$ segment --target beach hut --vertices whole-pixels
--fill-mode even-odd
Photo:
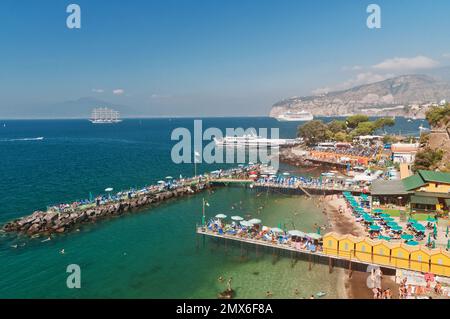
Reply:
[[[389,265],[390,263],[391,250],[393,246],[389,243],[386,241],[378,241],[372,246],[373,252],[373,263],[378,264],[385,265]]]
[[[422,246],[411,246],[418,248],[416,249],[410,253],[410,269],[413,270],[423,272],[429,272],[430,250]]]
[[[355,244],[355,258],[363,262],[366,262],[371,263],[372,261],[372,248],[377,242],[368,238],[364,238],[363,240]]]
[[[396,267],[406,269],[407,269],[411,266],[409,265],[410,253],[413,251],[417,249],[413,247],[402,243],[397,245],[391,249],[391,260],[390,265]]]
[[[441,248],[437,249],[435,249],[431,250],[430,261],[431,266],[430,267],[430,272],[437,275],[446,276],[450,276],[450,253]]]
[[[338,245],[340,240],[342,236],[337,234],[338,233],[331,232],[326,234],[323,237],[323,252],[328,255],[338,255]]]
[[[341,237],[338,244],[338,256],[346,258],[351,259],[353,256],[355,249],[355,244],[365,239],[359,238],[349,234],[346,235],[342,236]]]

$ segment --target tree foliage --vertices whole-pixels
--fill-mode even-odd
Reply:
[[[339,120],[334,120],[327,124],[330,131],[336,134],[336,133],[341,132],[345,132],[347,129],[347,125],[345,121]]]
[[[354,115],[347,118],[347,126],[352,129],[356,128],[359,124],[360,123],[369,121],[369,117],[365,115],[359,114],[358,115]]]
[[[329,130],[327,125],[320,120],[312,120],[303,125],[299,127],[298,132],[298,136],[303,138],[307,145],[312,145],[321,142],[325,141],[332,137],[332,132]]]
[[[450,120],[450,105],[448,102],[445,107],[433,107],[428,110],[426,114],[426,118],[430,125],[435,127],[438,126],[446,126],[449,124]]]
[[[422,150],[418,152],[417,152],[414,163],[413,168],[414,171],[421,170],[434,170],[439,162],[442,160],[443,156],[443,150],[433,150],[429,148],[426,148]]]

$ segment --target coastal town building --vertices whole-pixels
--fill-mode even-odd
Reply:
[[[441,211],[448,212],[450,205],[450,173],[438,172],[432,171],[420,170],[415,174],[400,180],[377,180],[372,183],[371,188],[371,192],[374,201],[376,201],[381,205],[391,204],[404,206],[409,202],[411,212],[428,212],[432,213]]]
[[[395,163],[413,163],[415,159],[415,156],[419,148],[419,144],[417,143],[396,143],[391,145],[392,157],[392,161]]]

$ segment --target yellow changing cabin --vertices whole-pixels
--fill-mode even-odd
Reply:
[[[394,245],[392,245],[386,241],[382,240],[375,243],[372,248],[373,256],[373,263],[378,264],[385,265],[389,265],[390,263],[391,250],[393,246]]]
[[[431,250],[431,254],[430,257],[431,263],[430,272],[439,275],[446,276],[450,276],[450,253],[449,253],[441,248],[437,249],[435,249]]]
[[[369,238],[363,238],[365,239],[355,244],[355,258],[360,261],[370,263],[372,263],[372,247],[377,243]]]
[[[416,250],[412,251],[410,255],[410,269],[422,272],[429,272],[429,264],[431,251],[427,248],[421,246]]]
[[[359,238],[349,234],[342,236],[340,240],[338,245],[339,249],[338,255],[341,257],[348,259],[353,259],[355,250],[355,244],[359,242],[364,240],[364,238]]]
[[[328,255],[338,256],[338,245],[339,241],[342,236],[334,232],[326,233],[323,237],[323,252]]]
[[[417,249],[405,244],[401,243],[391,249],[391,260],[390,265],[398,268],[409,269],[410,265],[410,256],[411,252]]]

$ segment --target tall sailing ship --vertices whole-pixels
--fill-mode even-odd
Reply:
[[[118,123],[122,121],[119,117],[121,117],[120,116],[119,112],[105,107],[106,108],[95,108],[92,112],[90,121],[95,124],[107,124]]]

